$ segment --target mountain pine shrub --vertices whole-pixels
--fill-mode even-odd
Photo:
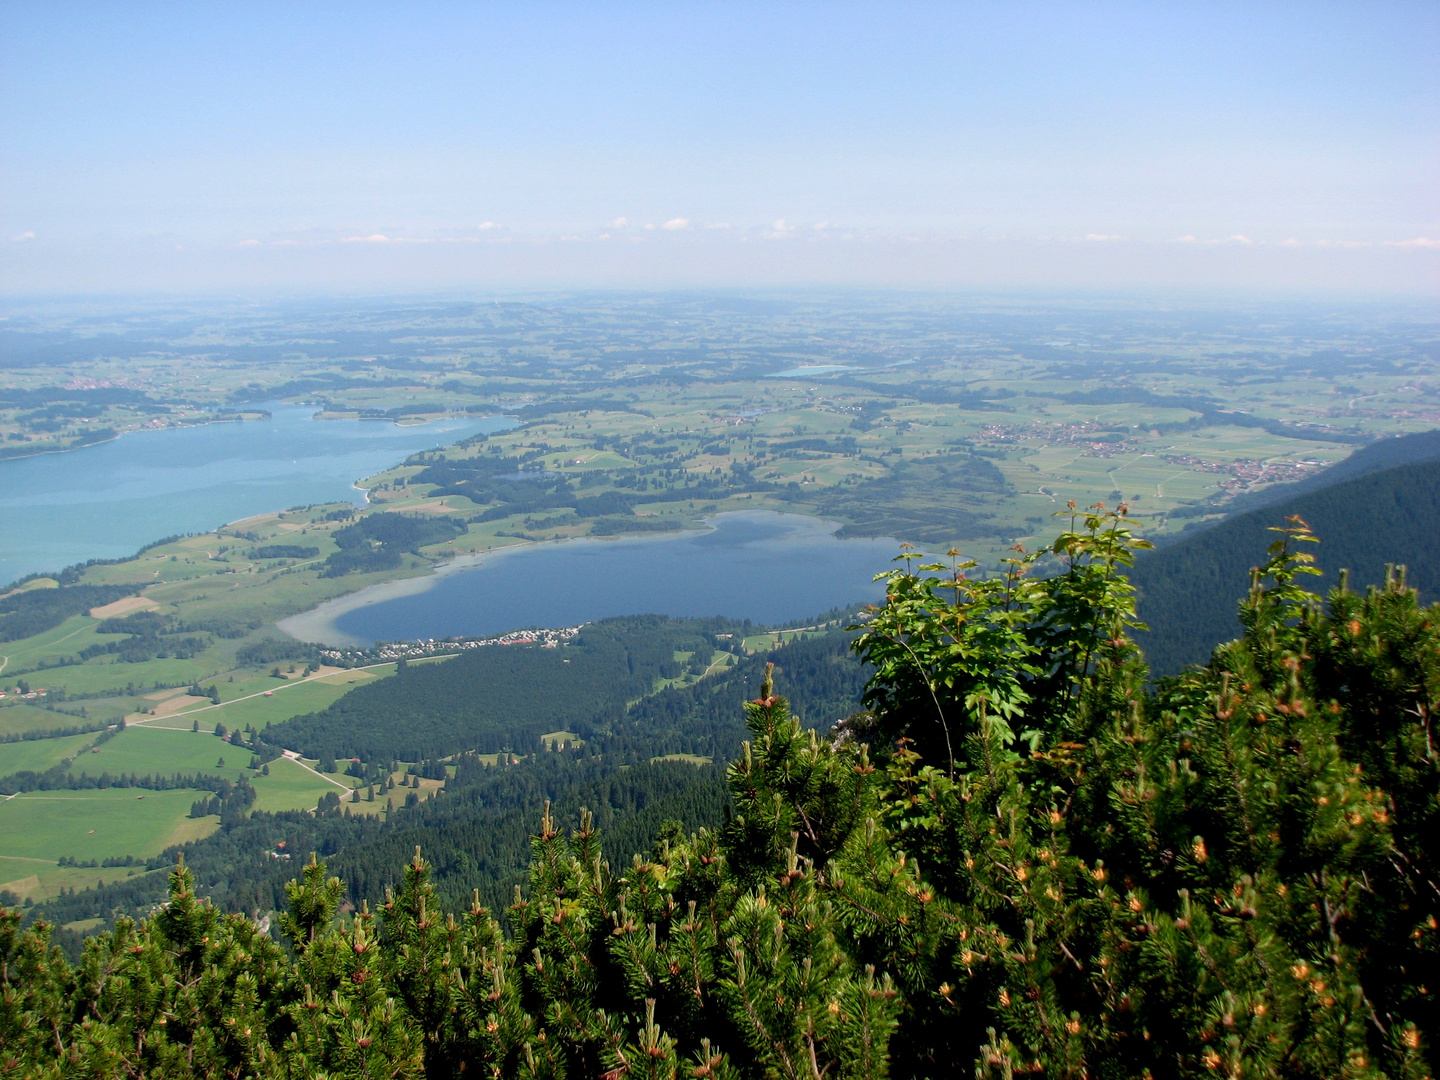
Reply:
[[[1439,785],[1433,724],[1440,701],[1440,628],[1398,573],[1362,597],[1339,585],[1324,600],[1305,589],[1314,538],[1297,518],[1281,529],[1241,606],[1242,638],[1216,649],[1208,666],[1147,687],[1126,570],[1136,547],[1123,511],[1076,513],[1051,551],[1060,572],[1038,575],[1038,557],[1016,552],[999,578],[969,578],[967,563],[924,564],[905,553],[855,644],[875,668],[862,713],[823,736],[799,725],[769,679],[745,710],[752,738],[728,772],[734,814],[717,830],[665,830],[649,853],[612,867],[587,814],[568,832],[545,811],[533,842],[529,889],[507,912],[508,930],[476,901],[467,912],[441,912],[420,852],[379,908],[341,914],[342,885],[314,860],[290,887],[278,943],[243,916],[221,914],[199,898],[183,863],[172,876],[170,902],[152,918],[94,936],[74,967],[15,911],[0,915],[0,1077],[418,1077],[633,1078],[1128,1077],[1425,1077],[1436,1031]]]

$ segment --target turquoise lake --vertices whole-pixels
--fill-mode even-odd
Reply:
[[[565,627],[613,615],[727,616],[771,625],[806,618],[855,602],[879,599],[884,593],[872,576],[891,568],[899,546],[893,539],[838,539],[834,522],[763,510],[715,515],[706,530],[615,539],[582,539],[524,545],[455,560],[433,576],[376,585],[281,622],[279,627],[297,638],[340,646],[368,646],[374,642],[485,635],[529,627]]]
[[[123,558],[148,543],[169,535],[204,531],[249,516],[311,503],[364,500],[354,481],[396,465],[414,452],[440,447],[475,433],[505,430],[517,422],[506,417],[445,419],[411,427],[381,421],[315,420],[313,406],[265,405],[273,419],[131,433],[104,444],[67,452],[0,461],[0,585],[35,572],[52,571],[93,558]]]

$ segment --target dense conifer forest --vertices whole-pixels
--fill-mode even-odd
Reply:
[[[628,702],[646,695],[657,679],[681,674],[675,653],[702,654],[707,664],[716,644],[715,634],[728,624],[640,616],[606,620],[587,625],[578,637],[561,648],[515,646],[475,649],[441,665],[411,664],[392,678],[353,691],[322,712],[297,717],[266,729],[267,741],[319,758],[395,759],[409,761],[446,756],[462,751],[530,753],[545,733],[568,729],[586,739],[596,728],[623,715]]]
[[[533,771],[487,770],[497,784],[435,802],[434,815],[495,798],[529,826],[527,878],[507,901],[445,889],[443,864],[497,848],[462,827],[448,845],[419,829],[368,838],[392,870],[372,878],[348,850],[288,870],[282,915],[269,932],[230,905],[198,897],[191,865],[175,866],[166,904],[88,940],[77,964],[53,946],[50,923],[0,915],[0,1073],[17,1076],[648,1077],[1116,1076],[1427,1077],[1437,1026],[1440,785],[1431,723],[1440,704],[1440,613],[1393,576],[1377,588],[1310,593],[1316,540],[1298,517],[1279,530],[1240,607],[1241,637],[1214,650],[1207,666],[1152,683],[1132,635],[1140,628],[1126,572],[1139,546],[1122,514],[1077,514],[1052,549],[1061,571],[1040,576],[1037,556],[1017,556],[1001,578],[970,578],[967,564],[905,565],[888,575],[887,600],[861,627],[852,647],[870,666],[863,709],[821,734],[795,718],[770,667],[743,711],[749,735],[727,770],[728,806],[698,768],[662,762],[607,773],[600,759],[564,771],[562,755],[538,756]],[[647,773],[644,801],[623,776]],[[337,871],[365,883],[359,904]]]

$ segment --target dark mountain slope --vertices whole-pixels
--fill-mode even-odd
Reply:
[[[1280,504],[1306,494],[1402,465],[1440,461],[1440,428],[1429,431],[1384,439],[1361,448],[1349,457],[1318,473],[1293,483],[1276,485],[1263,490],[1240,495],[1228,504],[1226,520],[1265,507]],[[1213,512],[1213,507],[1200,504],[1172,513],[1171,517],[1184,517]],[[1166,546],[1171,541],[1159,541]]]
[[[1246,593],[1250,572],[1274,537],[1266,529],[1282,524],[1286,516],[1298,513],[1323,541],[1314,552],[1327,577],[1311,579],[1310,588],[1322,592],[1334,585],[1339,569],[1350,569],[1353,589],[1383,582],[1387,563],[1400,563],[1408,567],[1408,579],[1428,602],[1440,597],[1440,459],[1383,470],[1295,496],[1273,505],[1230,518],[1215,527],[1140,557],[1130,577],[1140,594],[1139,614],[1152,628],[1139,639],[1155,674],[1171,674],[1190,664],[1206,662],[1214,642],[1232,639],[1239,633],[1235,598]]]

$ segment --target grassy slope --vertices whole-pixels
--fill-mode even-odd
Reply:
[[[200,793],[188,790],[155,791],[114,788],[103,790],[29,792],[0,801],[0,835],[5,836],[3,855],[20,858],[53,860],[66,855],[82,860],[131,855],[142,858],[157,854],[170,844],[197,837],[219,825],[216,819],[188,819],[188,810]]]
[[[26,703],[0,706],[0,735],[10,735],[70,728],[91,726],[92,720],[50,710]],[[0,744],[1,753],[6,744]]]
[[[97,738],[96,732],[71,736],[0,744],[0,776],[23,771],[42,772],[53,767],[66,758],[72,758]]]

